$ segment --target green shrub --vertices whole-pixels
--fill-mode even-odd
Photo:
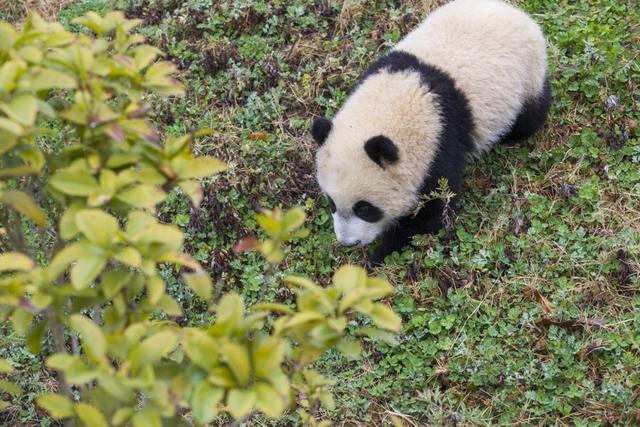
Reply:
[[[178,186],[197,207],[203,195],[199,180],[226,169],[223,163],[212,157],[193,155],[192,140],[210,133],[205,130],[163,140],[150,119],[149,96],[178,96],[183,92],[171,63],[156,59],[163,54],[131,30],[140,23],[115,12],[102,17],[91,12],[73,22],[86,32],[76,35],[33,14],[19,31],[7,23],[0,23],[0,242],[8,250],[0,255],[0,320],[5,328],[26,336],[26,346],[32,353],[46,356],[46,368],[58,372],[59,392],[39,396],[36,402],[54,418],[94,426],[112,425],[158,426],[165,422],[194,421],[197,425],[210,422],[223,413],[239,421],[259,412],[277,419],[289,408],[297,406],[303,422],[318,426],[315,416],[320,406],[330,407],[334,404],[327,387],[331,382],[310,366],[327,350],[335,347],[350,358],[359,357],[361,343],[345,334],[348,321],[362,314],[371,320],[357,333],[390,342],[401,321],[380,299],[393,292],[387,281],[368,277],[360,267],[344,266],[335,273],[332,286],[324,288],[302,277],[288,277],[285,282],[297,295],[295,306],[269,303],[245,307],[241,298],[232,292],[213,302],[211,279],[199,263],[182,250],[183,234],[177,226],[161,224],[154,215],[155,209]],[[267,239],[242,241],[237,250],[258,249],[273,264],[284,260],[283,244],[305,236],[303,210],[293,209],[286,212],[265,211],[256,218]],[[168,294],[159,267],[168,264],[182,270],[181,281],[212,307],[215,322],[197,327],[181,327],[175,319],[183,314],[180,304]],[[0,380],[1,397],[20,394],[20,388],[7,380]],[[57,352],[47,355],[41,344],[49,333]],[[11,374],[13,366],[0,359],[0,374]],[[10,404],[0,399],[0,410]]]

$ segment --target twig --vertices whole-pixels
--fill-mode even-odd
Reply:
[[[54,310],[50,306],[45,312],[48,318],[55,347],[57,352],[68,354],[65,343],[64,328],[63,324],[58,319]],[[60,371],[57,371],[58,380],[62,392],[73,401],[74,397],[71,387],[67,382],[64,373]]]
[[[77,333],[72,333],[71,336],[71,343],[72,351],[74,355],[79,356],[80,354],[80,349],[78,335]]]
[[[261,285],[258,301],[262,301],[264,300],[264,296],[267,290],[267,289],[271,284],[273,277],[274,265],[270,263],[268,263],[266,268],[265,270],[264,279]]]
[[[5,214],[1,209],[0,212],[0,224],[5,228],[12,250],[13,250],[27,254],[26,245],[24,237],[20,228],[20,222],[18,219],[16,227],[14,227],[10,219],[9,215]]]

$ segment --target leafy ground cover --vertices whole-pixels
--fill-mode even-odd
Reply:
[[[562,1],[524,0],[518,3],[541,24],[548,39],[554,106],[546,129],[527,143],[512,147],[500,146],[472,163],[465,176],[466,193],[452,233],[416,238],[413,248],[391,256],[379,271],[396,286],[392,307],[403,317],[404,329],[397,346],[370,345],[360,361],[350,362],[333,352],[321,362],[320,369],[335,380],[336,411],[324,415],[336,425],[375,425],[389,422],[393,414],[409,425],[630,425],[640,422],[640,94],[640,11],[635,1],[589,0]],[[306,132],[312,114],[332,114],[340,106],[360,72],[410,30],[439,1],[426,1],[134,0],[74,0],[55,8],[55,2],[25,3],[31,6],[45,5],[65,24],[88,10],[103,12],[115,7],[144,20],[143,32],[152,43],[163,47],[180,68],[188,93],[184,101],[159,105],[157,121],[169,135],[207,126],[217,131],[215,141],[197,149],[227,161],[230,170],[208,182],[201,207],[195,211],[184,198],[171,198],[160,210],[161,220],[179,225],[186,232],[188,249],[210,271],[220,290],[239,290],[247,302],[293,299],[277,280],[286,272],[302,273],[325,283],[336,266],[346,261],[364,263],[364,253],[336,246],[328,209],[313,180],[313,146]],[[233,255],[232,244],[256,230],[255,209],[303,205],[309,217],[310,236],[294,245],[284,268],[266,277],[271,284],[262,295],[265,267],[262,258],[252,253]],[[0,356],[20,365],[27,394],[0,418],[7,425],[51,425],[33,403],[36,394],[54,386],[38,359],[22,349],[19,339],[1,336]],[[186,324],[207,321],[209,314],[192,294],[175,284],[173,293],[187,309]],[[24,15],[19,2],[0,5],[0,19],[19,20]],[[267,425],[268,421],[255,419],[253,425]],[[293,416],[278,423],[291,426]],[[168,269],[165,277],[176,283]]]

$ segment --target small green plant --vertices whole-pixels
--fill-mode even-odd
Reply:
[[[412,212],[412,216],[416,216],[421,209],[429,202],[435,200],[440,200],[442,203],[442,217],[444,229],[449,232],[454,229],[453,219],[454,213],[452,202],[456,195],[449,187],[447,178],[440,178],[438,181],[438,188],[426,195],[422,195]]]
[[[102,17],[91,12],[73,22],[86,31],[76,35],[33,14],[20,30],[0,22],[0,244],[9,250],[0,255],[0,322],[25,338],[29,351],[46,357],[46,367],[58,373],[59,392],[40,395],[36,401],[52,418],[92,426],[118,425],[153,426],[179,422],[186,413],[200,426],[223,414],[242,421],[259,412],[276,419],[288,409],[299,405],[301,419],[310,425],[327,425],[315,421],[320,407],[334,405],[327,387],[331,382],[310,366],[327,350],[336,347],[351,359],[362,351],[359,341],[347,336],[347,323],[362,314],[371,321],[357,333],[390,342],[401,325],[398,316],[380,300],[394,290],[386,280],[368,277],[363,269],[346,265],[335,272],[332,285],[324,288],[303,277],[287,277],[285,282],[296,294],[295,306],[269,302],[246,307],[239,295],[232,292],[213,302],[211,278],[197,260],[182,251],[184,235],[178,227],[161,223],[153,212],[177,186],[198,206],[203,198],[199,179],[224,170],[226,165],[213,157],[193,155],[193,138],[209,134],[205,130],[163,139],[151,123],[148,96],[176,96],[184,93],[171,63],[156,60],[163,52],[144,43],[144,37],[131,31],[140,23],[114,11]],[[283,245],[306,234],[302,209],[265,211],[256,218],[269,239],[254,243],[272,264],[284,259]],[[179,303],[170,295],[160,270],[163,265],[173,265],[182,272],[180,281],[211,306],[212,323],[183,328],[175,320],[184,313]],[[6,380],[0,380],[0,411],[9,405],[5,396],[21,394],[19,386]],[[50,146],[45,127],[51,121],[66,130],[59,146]],[[56,352],[47,355],[41,344],[50,333]],[[13,366],[0,358],[0,374],[11,374]]]

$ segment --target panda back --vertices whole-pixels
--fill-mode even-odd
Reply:
[[[456,0],[436,10],[419,26],[398,43],[394,49],[415,55],[418,59],[447,73],[467,99],[471,109],[474,123],[473,138],[478,151],[485,151],[511,128],[526,101],[537,97],[543,89],[547,71],[546,49],[543,34],[535,22],[522,11],[498,0]]]

